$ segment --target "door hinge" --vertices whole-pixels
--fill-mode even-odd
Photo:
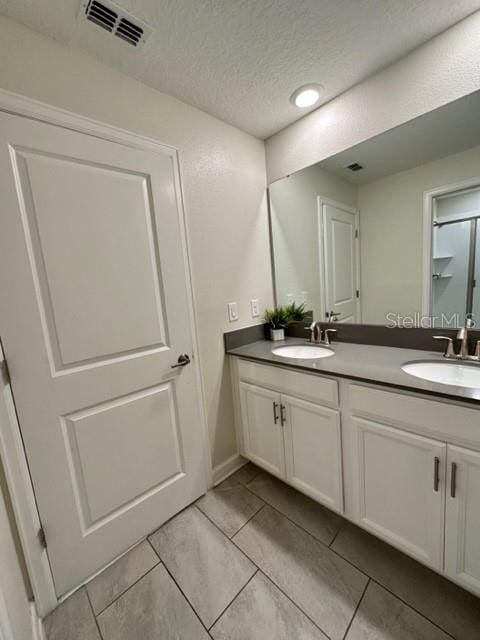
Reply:
[[[8,385],[11,383],[11,379],[8,365],[6,360],[5,359],[1,361],[0,366],[0,373],[2,381],[4,385]]]
[[[356,298],[359,298],[360,296],[360,292],[357,288],[356,293]]]
[[[359,233],[358,229],[356,230],[355,231],[355,238],[358,239],[359,237]]]
[[[47,542],[45,532],[43,527],[40,527],[39,531],[38,529],[37,537],[41,547],[44,549],[47,549]]]

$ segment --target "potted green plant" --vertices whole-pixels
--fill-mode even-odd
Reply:
[[[288,323],[295,322],[303,321],[309,316],[309,312],[305,308],[305,302],[298,305],[294,302],[286,306],[285,310],[288,316]]]
[[[285,336],[284,331],[289,321],[289,316],[285,307],[279,306],[272,309],[266,309],[264,315],[264,319],[270,326],[270,339],[273,341],[284,340]]]

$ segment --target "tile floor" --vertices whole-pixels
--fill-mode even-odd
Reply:
[[[480,600],[336,515],[249,463],[222,484],[172,519],[151,536],[77,592],[45,619],[47,640],[351,640],[480,640]]]

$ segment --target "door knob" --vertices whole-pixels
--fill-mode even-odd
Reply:
[[[191,362],[190,358],[188,354],[184,353],[185,354],[180,354],[177,361],[177,364],[171,365],[171,368],[175,368],[182,367],[187,365]]]

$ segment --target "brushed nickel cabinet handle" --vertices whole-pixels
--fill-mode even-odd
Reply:
[[[452,462],[451,467],[451,497],[454,498],[456,497],[457,471],[457,464],[454,462]]]
[[[277,402],[273,402],[273,408],[274,424],[277,424],[279,416],[278,417],[277,410],[278,406],[279,406]]]
[[[286,420],[285,413],[286,409],[285,405],[281,404],[280,406],[281,414],[281,426],[284,426],[285,422],[286,424]]]
[[[440,460],[437,456],[434,459],[434,492],[438,492],[439,488],[440,476],[439,478]]]

